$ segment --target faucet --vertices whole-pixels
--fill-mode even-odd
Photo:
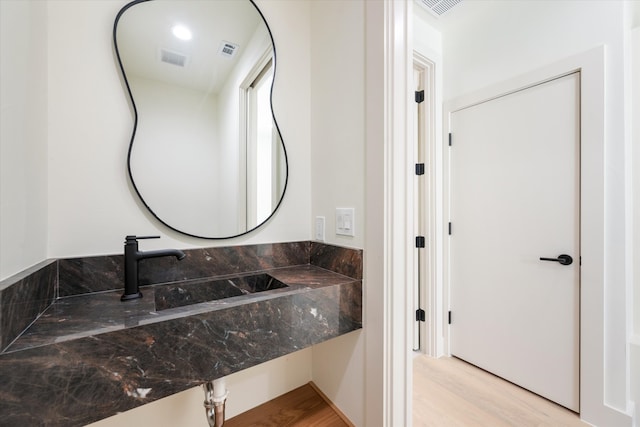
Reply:
[[[125,259],[125,288],[124,293],[121,297],[121,301],[126,301],[141,298],[143,294],[139,291],[138,274],[138,261],[143,259],[168,256],[174,256],[179,260],[184,259],[186,255],[183,251],[175,249],[159,250],[149,251],[143,252],[138,250],[138,239],[147,239],[160,238],[160,236],[142,236],[128,235],[125,239],[124,253]]]

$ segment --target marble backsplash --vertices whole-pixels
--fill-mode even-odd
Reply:
[[[0,282],[0,352],[12,343],[20,334],[26,328],[54,301],[57,284],[57,263],[54,259],[42,262],[23,272],[4,281]]]
[[[281,243],[209,248],[183,250],[187,256],[180,262],[173,257],[144,259],[139,262],[139,285],[147,285],[241,273],[310,263],[311,246],[318,243],[306,241],[304,242]],[[124,255],[113,255],[111,256],[85,257],[59,260],[59,296],[62,297],[100,291],[124,288]]]
[[[358,280],[362,279],[362,250],[347,248],[311,241],[193,249],[184,250],[186,257],[181,262],[172,257],[155,258],[139,261],[140,285],[147,285],[220,276],[308,264],[314,265]],[[124,288],[124,255],[109,255],[104,256],[83,257],[45,261],[22,273],[0,282],[0,352],[6,348],[56,299],[76,295]]]
[[[363,254],[362,250],[336,246],[313,241],[308,243],[310,252],[308,263],[355,279],[363,280]]]

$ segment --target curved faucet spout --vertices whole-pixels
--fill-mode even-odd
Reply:
[[[131,235],[126,237],[124,250],[125,266],[125,288],[124,293],[121,297],[121,301],[126,301],[141,298],[143,294],[139,291],[138,272],[138,261],[143,259],[169,256],[173,256],[180,260],[184,259],[186,255],[183,251],[176,249],[172,249],[156,250],[143,252],[138,250],[138,239],[160,238],[157,236],[140,237]]]
[[[137,251],[136,256],[137,260],[159,257],[170,256],[175,256],[179,260],[185,259],[186,255],[183,251],[176,249],[167,249],[165,250],[157,250],[141,252],[142,251]]]

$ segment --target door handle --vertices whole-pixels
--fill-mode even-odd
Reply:
[[[564,254],[560,255],[556,258],[547,258],[541,257],[540,260],[543,261],[552,261],[560,263],[562,265],[571,265],[573,262],[573,258],[569,255]]]

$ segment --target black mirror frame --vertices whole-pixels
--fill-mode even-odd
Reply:
[[[285,144],[273,110],[273,88],[275,84],[277,70],[276,49],[275,44],[271,30],[263,14],[253,0],[248,0],[259,14],[267,29],[273,49],[273,82],[270,89],[270,103],[273,120],[275,126],[283,149],[285,164],[285,181],[281,196],[277,204],[270,215],[260,223],[244,232],[229,236],[219,237],[213,237],[197,235],[183,231],[172,226],[160,218],[146,202],[142,196],[133,179],[131,168],[131,154],[138,123],[138,112],[128,80],[121,60],[116,37],[118,24],[123,14],[130,8],[138,4],[149,2],[155,0],[134,0],[122,7],[116,16],[113,28],[113,45],[119,68],[124,81],[134,114],[134,120],[132,133],[127,154],[127,172],[129,181],[137,194],[138,198],[150,213],[162,224],[172,230],[184,235],[197,238],[211,240],[222,240],[235,238],[248,234],[264,225],[273,217],[280,207],[284,199],[288,185],[289,177],[289,170],[288,157]]]

